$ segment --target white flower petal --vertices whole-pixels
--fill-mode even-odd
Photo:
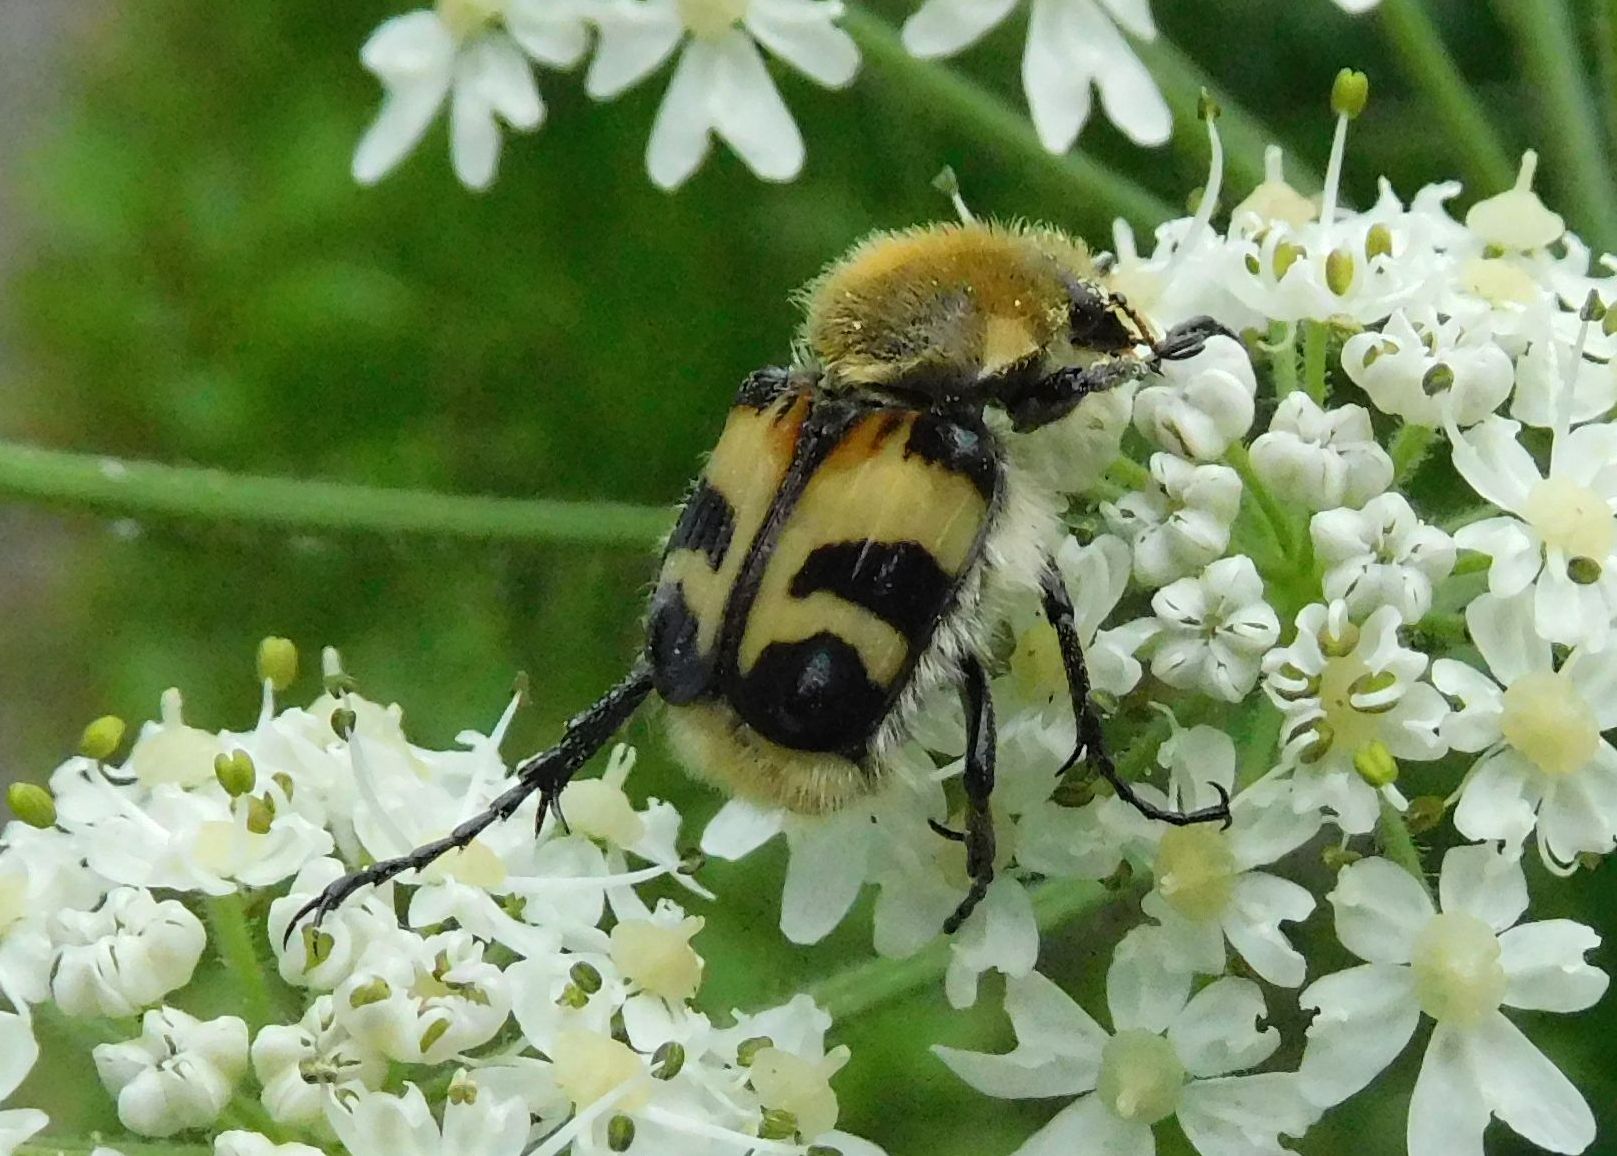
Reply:
[[[1463,1034],[1449,1025],[1439,1024],[1434,1028],[1415,1085],[1408,1114],[1407,1143],[1410,1153],[1443,1153],[1447,1156],[1483,1156],[1482,1136],[1489,1114],[1469,1062],[1467,1042]]]
[[[1319,1009],[1307,1032],[1307,1042],[1298,1073],[1305,1095],[1319,1107],[1331,1106],[1358,1091],[1396,1058],[1408,1042],[1421,1016],[1409,967],[1370,963],[1324,977],[1307,987],[1298,998],[1302,1007]]]
[[[792,841],[782,900],[780,925],[783,933],[794,943],[817,943],[841,921],[857,897],[865,878],[867,859],[863,828],[870,825],[869,815],[843,813],[816,823]]]
[[[1295,1074],[1278,1072],[1193,1081],[1181,1093],[1176,1118],[1199,1156],[1288,1156],[1291,1150],[1279,1142],[1278,1132],[1300,1138],[1317,1117],[1319,1112],[1302,1097]]]
[[[1238,879],[1230,907],[1223,918],[1223,928],[1232,945],[1258,976],[1278,986],[1298,987],[1305,978],[1305,959],[1288,941],[1278,925],[1282,922],[1294,922],[1306,919],[1315,906],[1313,895],[1297,883],[1263,872],[1249,872]]]
[[[1500,853],[1487,843],[1451,848],[1444,856],[1439,881],[1439,899],[1444,912],[1462,911],[1479,918],[1497,933],[1514,924],[1526,910],[1528,901],[1525,878],[1519,863],[1515,858]]]
[[[1155,1147],[1150,1126],[1134,1121],[1125,1121],[1108,1109],[1093,1095],[1085,1095],[1061,1110],[1037,1132],[1017,1148],[1013,1156],[1072,1156],[1076,1152],[1087,1156],[1153,1156]]]
[[[808,77],[827,88],[841,88],[850,83],[858,70],[860,58],[858,48],[851,36],[831,22],[834,14],[840,11],[840,5],[812,6],[800,0],[752,0],[745,18],[746,27],[761,45]]]
[[[717,82],[718,61],[713,46],[699,40],[688,45],[680,57],[654,120],[646,155],[647,168],[652,180],[662,188],[672,190],[685,182],[700,166],[710,150],[710,133],[715,121],[709,105]]]
[[[1114,1031],[1141,1029],[1156,1033],[1165,1032],[1186,1005],[1190,992],[1190,975],[1177,968],[1164,950],[1160,934],[1153,928],[1146,926],[1133,929],[1117,946],[1107,976],[1107,998]]]
[[[704,853],[728,860],[741,859],[781,832],[785,813],[779,810],[762,810],[741,799],[731,799],[723,805],[704,830],[700,845]]]
[[[642,3],[637,0],[617,0],[597,8],[594,21],[598,30],[596,47],[585,79],[585,90],[595,101],[612,99],[656,70],[676,49],[684,35],[684,27],[673,4],[657,5]]]
[[[1218,1076],[1257,1066],[1267,1059],[1281,1043],[1278,1030],[1271,1026],[1260,1030],[1255,1025],[1267,1015],[1262,990],[1250,980],[1223,976],[1198,992],[1168,1029],[1167,1036],[1189,1075],[1200,1078]]]
[[[1598,946],[1602,939],[1593,929],[1564,918],[1518,924],[1500,934],[1501,960],[1508,982],[1504,1002],[1511,1007],[1560,1012],[1580,1011],[1598,1002],[1610,984],[1608,975],[1585,962],[1585,954]]]
[[[1356,862],[1341,870],[1335,887],[1328,896],[1334,908],[1337,936],[1341,943],[1360,958],[1372,963],[1408,963],[1416,937],[1435,913],[1431,900],[1420,884],[1398,865],[1379,857]]]
[[[1505,1017],[1497,1013],[1486,1018],[1466,1039],[1468,1055],[1485,1104],[1517,1133],[1533,1143],[1554,1152],[1580,1153],[1596,1139],[1595,1120],[1584,1098],[1562,1072]],[[1411,1103],[1412,1121],[1416,1109]]]
[[[952,55],[965,49],[1003,21],[1015,7],[1017,0],[929,0],[905,20],[901,33],[904,46],[911,55],[922,58]]]

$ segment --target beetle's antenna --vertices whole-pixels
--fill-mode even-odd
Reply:
[[[969,225],[975,223],[976,219],[965,203],[961,194],[957,175],[951,166],[945,166],[932,180],[933,187],[949,198],[962,224]]]

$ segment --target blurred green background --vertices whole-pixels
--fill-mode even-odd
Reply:
[[[442,129],[376,190],[352,185],[348,158],[380,95],[356,55],[369,30],[399,8],[382,3],[0,0],[4,118],[0,436],[46,446],[276,474],[475,493],[672,504],[718,431],[733,387],[749,369],[788,357],[793,289],[864,232],[944,214],[930,178],[952,163],[978,212],[1050,219],[1108,244],[1111,207],[1084,201],[1054,171],[948,113],[901,73],[872,64],[849,91],[833,94],[777,72],[809,145],[805,174],[789,186],[763,185],[720,150],[685,190],[665,196],[645,178],[641,154],[667,72],[610,106],[589,103],[572,76],[541,75],[550,118],[538,136],[509,138],[494,190],[468,195],[451,177]],[[637,646],[639,610],[655,561],[647,549],[522,547],[123,521],[4,503],[0,517],[0,778],[44,777],[95,714],[150,717],[162,688],[178,684],[202,726],[246,725],[257,705],[251,652],[263,634],[288,634],[312,656],[334,643],[371,697],[403,702],[419,740],[446,744],[460,728],[492,724],[520,668],[535,690],[512,749],[536,746],[618,674]],[[1325,92],[1340,65],[1368,70],[1374,96],[1352,135],[1346,199],[1367,203],[1382,172],[1404,191],[1460,171],[1450,141],[1390,55],[1380,15],[1353,21],[1326,0],[1156,0],[1162,33],[1278,136],[1306,170],[1322,171],[1331,131]],[[957,1083],[924,1049],[929,1042],[1000,1048],[1008,1038],[992,982],[973,1014],[949,1013],[938,986],[838,1030],[856,1058],[838,1082],[846,1125],[900,1156],[1007,1153],[1051,1107],[989,1101]],[[775,930],[782,848],[774,845],[743,866],[712,864],[706,879],[722,896],[698,945],[710,959],[708,1007],[754,1006],[869,950],[868,911],[814,950],[787,946]],[[1471,0],[1427,6],[1512,150],[1537,142],[1533,111],[1494,9]],[[1577,1078],[1602,1121],[1596,1151],[1617,1153],[1617,1021],[1611,1000],[1593,1016],[1522,1016],[1530,1035]],[[1081,137],[1083,151],[1179,206],[1205,176],[1206,138],[1192,127],[1163,150],[1137,150],[1097,117]],[[1304,1152],[1402,1151],[1403,1099],[1386,1092],[1330,1118],[1301,1145]],[[1115,915],[1047,938],[1044,963],[1095,1007]],[[640,791],[677,800],[696,831],[718,802],[672,769],[651,725],[636,722]],[[1020,17],[955,63],[1019,110]],[[1617,929],[1609,870],[1536,890],[1544,911]],[[1571,10],[1598,33],[1604,3]],[[1498,1129],[1489,1151],[1520,1150]],[[1540,169],[1552,202],[1561,173]]]

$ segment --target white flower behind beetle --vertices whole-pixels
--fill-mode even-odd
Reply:
[[[1156,592],[1152,599],[1152,634],[1144,644],[1153,675],[1172,687],[1195,690],[1228,702],[1240,702],[1255,684],[1264,654],[1279,640],[1279,618],[1265,599],[1262,579],[1249,557],[1239,555],[1214,561],[1199,576],[1183,578]]]
[[[1484,753],[1467,775],[1454,817],[1454,826],[1469,839],[1501,840],[1516,853],[1537,823],[1539,850],[1563,868],[1583,852],[1606,854],[1617,844],[1617,751],[1601,734],[1617,724],[1617,648],[1575,647],[1557,666],[1550,645],[1533,631],[1532,595],[1524,591],[1508,599],[1483,594],[1465,609],[1469,634],[1488,665],[1492,678],[1457,660],[1439,659],[1433,665],[1433,682],[1463,706],[1444,723],[1444,734],[1454,749]]]
[[[684,42],[684,47],[654,121],[645,159],[653,181],[667,190],[681,185],[702,165],[715,135],[724,140],[758,177],[774,181],[792,180],[804,164],[804,144],[799,130],[767,70],[759,44],[820,85],[837,89],[851,82],[860,60],[853,38],[834,24],[842,12],[841,0],[605,0],[591,13],[600,37],[585,80],[586,91],[597,100],[612,99],[650,75]]]
[[[333,1102],[326,1116],[349,1156],[521,1156],[529,1138],[529,1117],[525,1106],[520,1099],[497,1097],[484,1088],[446,1098],[441,1125],[435,1118],[420,1088],[409,1083],[401,1096],[377,1092],[361,1095],[344,1104]]]
[[[1103,112],[1119,129],[1140,145],[1160,145],[1168,139],[1173,125],[1170,110],[1155,83],[1132,49],[1124,33],[1149,42],[1158,36],[1147,0],[1033,0],[1022,66],[1023,84],[1035,128],[1046,149],[1059,154],[1070,149],[1091,112],[1093,88],[1099,91]],[[963,50],[1005,19],[1016,6],[1016,0],[929,0],[903,24],[904,47],[920,58],[948,56]]]
[[[1409,1104],[1408,1151],[1480,1153],[1489,1115],[1496,1116],[1526,1139],[1553,1152],[1580,1153],[1595,1139],[1595,1122],[1586,1103],[1565,1076],[1501,1012],[1502,1007],[1569,1013],[1589,1007],[1603,995],[1609,978],[1583,959],[1601,940],[1590,928],[1562,919],[1517,924],[1529,904],[1520,863],[1481,844],[1447,851],[1440,873],[1440,913],[1418,880],[1386,859],[1367,859],[1344,868],[1331,895],[1339,941],[1367,963],[1324,977],[1303,991],[1301,1005],[1317,1009],[1298,1074],[1305,1094],[1322,1108],[1339,1102],[1363,1087],[1404,1050],[1423,1013],[1436,1021]]]
[[[1107,998],[1114,1030],[1109,1035],[1060,988],[1036,972],[1007,982],[1005,1004],[1019,1044],[1010,1054],[994,1055],[934,1046],[934,1052],[963,1080],[986,1095],[1009,1099],[1076,1097],[1016,1150],[1015,1156],[1067,1156],[1078,1151],[1148,1156],[1156,1150],[1151,1126],[1173,1115],[1192,1145],[1205,1156],[1282,1152],[1277,1135],[1301,1136],[1318,1115],[1300,1096],[1294,1076],[1286,1073],[1231,1075],[1264,1062],[1280,1044],[1276,1028],[1255,1029],[1266,1012],[1260,988],[1249,980],[1225,977],[1192,994],[1189,973],[1160,970],[1137,932],[1120,943],[1107,977]]]
[[[117,1098],[119,1120],[130,1130],[145,1136],[164,1138],[189,1129],[205,1127],[216,1121],[248,1067],[248,1041],[246,1024],[232,1015],[203,1022],[177,1009],[166,1007],[146,1012],[140,1036],[124,1043],[96,1045],[92,1054],[103,1086]]]
[[[494,179],[500,151],[500,121],[518,131],[534,131],[542,122],[544,110],[528,57],[560,66],[575,64],[587,46],[586,29],[572,0],[439,0],[436,8],[419,10],[392,18],[376,29],[361,50],[361,63],[381,81],[385,89],[384,106],[357,146],[352,165],[355,180],[370,185],[385,176],[418,144],[445,101],[449,101],[451,157],[457,177],[470,189],[484,190]]]
[[[1617,475],[1609,466],[1617,457],[1617,425],[1602,423],[1554,433],[1547,474],[1541,472],[1531,453],[1517,440],[1518,423],[1495,416],[1464,433],[1450,431],[1454,466],[1475,492],[1507,514],[1476,521],[1455,532],[1456,545],[1490,555],[1489,586],[1491,593],[1506,598],[1530,587],[1534,590],[1535,628],[1548,642],[1604,646],[1617,605]]]
[[[1358,507],[1387,488],[1393,479],[1394,468],[1390,457],[1376,441],[1367,409],[1353,404],[1326,411],[1304,392],[1292,391],[1278,405],[1268,431],[1253,442],[1250,453],[1253,469],[1272,491],[1315,511],[1342,506]]]
[[[1238,341],[1218,335],[1208,340],[1198,356],[1164,363],[1159,370],[1163,381],[1144,385],[1136,395],[1133,419],[1138,431],[1155,444],[1175,454],[1200,461],[1216,460],[1251,428],[1255,410],[1256,380],[1248,354]]]
[[[1196,464],[1167,453],[1157,453],[1150,458],[1151,488],[1130,491],[1115,502],[1103,502],[1100,507],[1109,527],[1131,544],[1135,578],[1149,586],[1159,586],[1193,573],[1220,556],[1228,546],[1232,524],[1239,510],[1242,488],[1238,473],[1222,464]]]
[[[51,997],[69,1016],[127,1018],[189,983],[206,946],[206,934],[199,919],[177,900],[157,901],[147,890],[120,888],[110,893],[95,911],[62,911],[53,918],[52,939],[59,944],[51,977]]]
[[[1369,831],[1377,820],[1382,792],[1397,806],[1403,801],[1396,793],[1396,759],[1432,760],[1447,750],[1438,730],[1450,711],[1441,693],[1420,678],[1427,670],[1428,656],[1401,645],[1398,636],[1400,618],[1396,607],[1381,606],[1360,625],[1353,624],[1342,601],[1307,606],[1296,617],[1297,636],[1289,647],[1271,651],[1264,661],[1265,690],[1282,713],[1282,766],[1290,769],[1294,783],[1293,806],[1301,810],[1325,808],[1342,831],[1353,835]]]
[[[1316,513],[1309,526],[1317,559],[1326,567],[1322,585],[1326,599],[1342,599],[1353,616],[1364,616],[1383,604],[1395,607],[1405,622],[1414,623],[1431,608],[1434,584],[1449,576],[1456,558],[1453,540],[1440,529],[1420,521],[1404,496],[1390,491],[1369,500],[1360,511],[1345,507]]]

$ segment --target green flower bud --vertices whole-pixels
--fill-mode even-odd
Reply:
[[[88,724],[82,733],[78,747],[80,755],[100,761],[109,757],[120,747],[126,732],[126,724],[121,718],[111,715],[105,715]]]
[[[1365,72],[1344,68],[1337,75],[1332,85],[1330,103],[1334,114],[1352,119],[1358,117],[1366,106],[1369,93],[1369,82]]]
[[[1366,783],[1378,789],[1390,785],[1397,780],[1399,772],[1398,764],[1387,747],[1379,741],[1373,741],[1356,751],[1353,758],[1355,770]]]
[[[768,1036],[756,1036],[744,1040],[737,1046],[737,1064],[743,1067],[750,1067],[758,1052],[765,1048],[774,1047],[774,1040]]]
[[[794,1113],[781,1109],[767,1108],[763,1111],[757,1135],[763,1139],[790,1141],[796,1137],[798,1132],[798,1122]]]
[[[1338,296],[1345,296],[1351,288],[1355,269],[1355,263],[1352,254],[1344,249],[1335,249],[1326,258],[1326,283],[1331,292]]]
[[[636,1133],[636,1125],[632,1118],[623,1114],[617,1114],[610,1118],[607,1127],[607,1144],[611,1152],[620,1153],[628,1151],[634,1141]]]
[[[257,656],[257,671],[260,681],[268,681],[274,690],[283,691],[296,680],[298,665],[298,653],[295,644],[284,638],[271,636],[263,639],[259,646]]]
[[[463,1069],[453,1078],[447,1091],[447,1098],[450,1103],[468,1105],[475,1104],[478,1097],[478,1086]]]
[[[256,783],[256,768],[249,754],[241,749],[228,754],[222,752],[215,756],[213,764],[217,780],[232,799],[249,793]]]
[[[661,1080],[672,1080],[683,1068],[686,1058],[686,1052],[682,1045],[674,1041],[667,1041],[658,1047],[653,1054],[651,1072],[654,1078]]]
[[[57,816],[56,807],[52,796],[47,789],[37,784],[19,782],[10,784],[7,790],[7,804],[18,820],[32,827],[46,829],[54,826]]]

